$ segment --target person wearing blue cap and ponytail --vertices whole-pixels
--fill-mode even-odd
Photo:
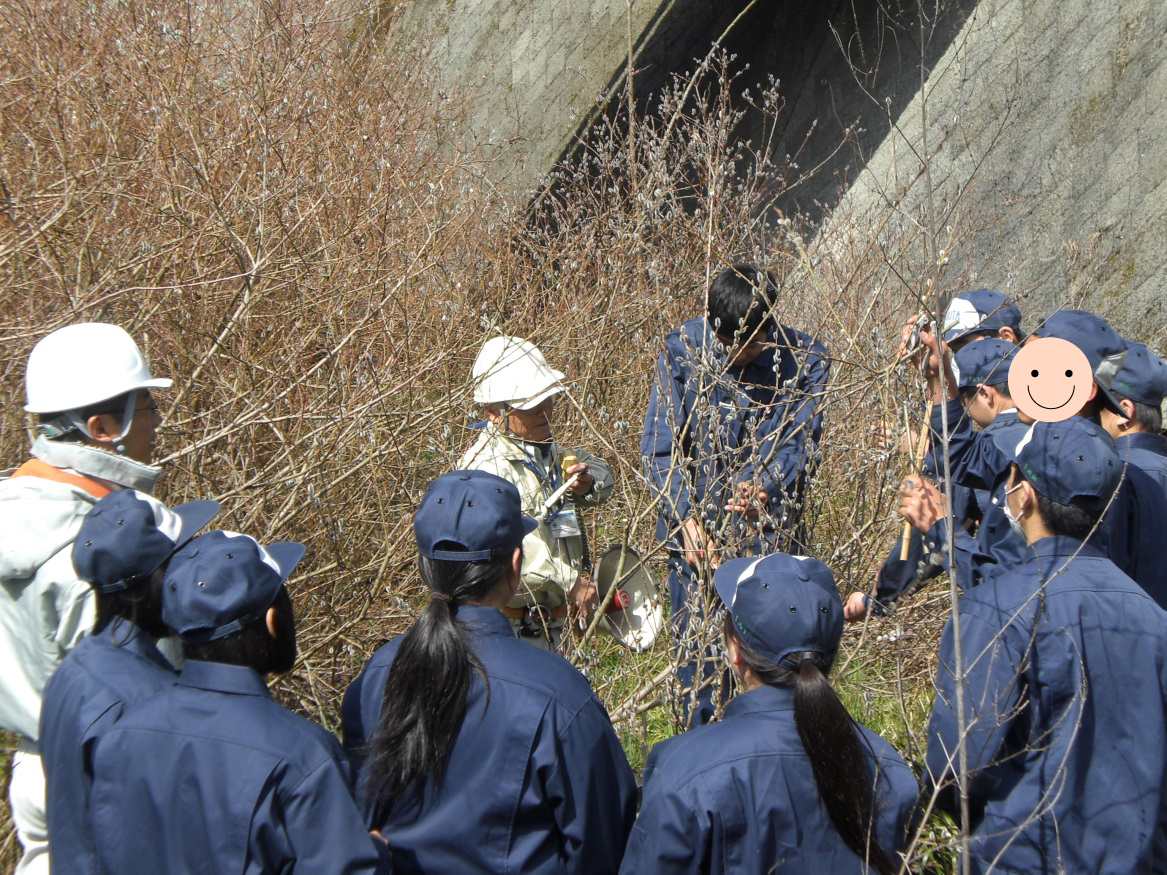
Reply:
[[[521,587],[522,541],[538,524],[522,514],[520,495],[513,483],[478,470],[447,473],[431,483],[413,519],[421,575],[431,599],[409,630],[377,651],[345,695],[342,707],[343,742],[358,771],[357,791],[372,828],[379,829],[390,843],[395,873],[611,873],[617,869],[635,813],[635,780],[605,711],[582,675],[559,655],[532,647],[516,637],[501,610]]]
[[[128,707],[175,683],[177,673],[155,644],[170,632],[162,620],[162,577],[170,557],[218,514],[219,505],[212,501],[195,501],[169,508],[151,496],[132,490],[120,490],[101,498],[83,520],[72,548],[72,563],[79,577],[96,591],[96,622],[92,633],[65,657],[46,685],[40,720],[40,747],[46,782],[46,816],[51,845],[50,872],[101,873],[87,817],[92,779],[92,754],[98,741]]]
[[[842,637],[843,609],[833,578],[826,565],[812,558],[777,554],[758,559],[736,559],[722,564],[714,574],[715,589],[728,610],[723,634],[731,670],[742,690],[726,706],[723,720],[656,744],[645,768],[642,806],[620,870],[621,875],[703,873],[759,875],[778,871],[840,873],[875,872],[888,875],[901,869],[897,852],[905,846],[919,791],[914,775],[890,744],[854,722],[826,679]]]

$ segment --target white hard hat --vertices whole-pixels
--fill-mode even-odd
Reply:
[[[472,368],[475,402],[486,404],[504,403],[520,410],[533,409],[549,397],[563,391],[564,374],[551,368],[538,348],[529,342],[518,337],[500,336],[492,338],[485,343]]]
[[[56,330],[40,340],[29,355],[26,372],[27,412],[40,414],[55,413],[81,409],[135,390],[150,388],[170,388],[173,380],[153,377],[140,350],[128,333],[119,326],[101,323],[79,323]]]

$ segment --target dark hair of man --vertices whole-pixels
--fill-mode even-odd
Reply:
[[[165,569],[165,564],[151,574],[127,581],[127,589],[110,593],[96,592],[96,617],[93,633],[100,632],[116,619],[127,620],[153,639],[157,640],[170,634],[161,617],[162,605],[162,581]]]
[[[751,648],[735,631],[731,618],[727,615],[723,633],[735,641],[744,664],[766,685],[794,688],[794,721],[813,772],[817,789],[831,822],[849,849],[881,875],[897,872],[898,868],[874,839],[875,805],[874,783],[859,778],[869,774],[854,721],[826,678],[833,656],[812,652],[794,654],[789,658],[800,666],[796,671],[771,663]]]
[[[184,643],[184,653],[188,659],[249,667],[261,675],[281,674],[291,670],[297,656],[293,608],[286,586],[282,586],[271,607],[276,608],[276,637],[271,636],[266,623],[266,610],[256,619],[230,635],[201,644]]]
[[[1035,489],[1038,513],[1046,527],[1055,535],[1059,535],[1083,541],[1089,537],[1096,527],[1109,500],[1099,500],[1097,509],[1089,510],[1079,506],[1062,504],[1051,499]],[[1023,477],[1018,466],[1014,462],[1010,467],[1009,483],[1017,484],[1022,482]]]
[[[1083,541],[1091,535],[1101,517],[1104,504],[1097,510],[1092,511],[1076,506],[1058,503],[1036,491],[1038,511],[1047,528],[1055,535],[1059,535]]]
[[[967,406],[974,400],[979,390],[979,386],[974,386],[958,388],[958,393],[962,402]],[[1009,391],[1007,382],[988,386],[996,391],[998,395],[1005,399],[1011,400],[1011,395]]]
[[[1142,431],[1154,434],[1160,433],[1162,429],[1162,417],[1161,408],[1132,400],[1133,408],[1132,420]],[[1131,400],[1120,396],[1116,396],[1123,400]]]
[[[77,414],[81,420],[87,422],[91,416],[105,414],[113,416],[121,428],[129,393],[124,393],[118,396],[78,409]],[[85,436],[66,419],[63,412],[38,414],[36,420],[38,424],[52,424],[59,428],[69,429],[53,440],[61,442],[76,443],[85,443]]]
[[[772,275],[749,263],[739,262],[717,274],[711,282],[708,295],[707,320],[714,332],[724,338],[736,337],[743,343],[755,335],[759,328],[767,331],[775,325],[772,310],[777,300],[777,283]]]
[[[499,551],[496,558],[467,562],[417,557],[421,577],[436,597],[432,598],[403,636],[386,681],[377,728],[369,742],[367,764],[369,779],[366,792],[382,812],[409,798],[429,776],[433,778],[435,790],[441,786],[448,755],[465,711],[472,671],[477,671],[486,685],[487,678],[463,625],[455,621],[459,602],[482,600],[508,574],[514,551]],[[438,550],[463,549],[449,542],[438,542]]]

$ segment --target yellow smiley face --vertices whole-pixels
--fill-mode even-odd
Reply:
[[[1085,354],[1071,342],[1057,338],[1036,338],[1019,349],[1009,370],[1008,384],[1013,403],[1018,410],[1037,421],[1059,422],[1077,414],[1093,394],[1093,375]]]

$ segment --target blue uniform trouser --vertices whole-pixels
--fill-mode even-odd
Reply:
[[[670,606],[670,618],[678,664],[677,677],[682,689],[682,713],[685,723],[691,727],[708,723],[719,708],[729,700],[730,676],[727,669],[718,672],[718,664],[725,666],[721,640],[721,629],[707,622],[709,608],[718,604],[711,580],[700,579],[678,551],[670,550],[668,559]],[[699,677],[702,688],[693,696],[694,681]]]

